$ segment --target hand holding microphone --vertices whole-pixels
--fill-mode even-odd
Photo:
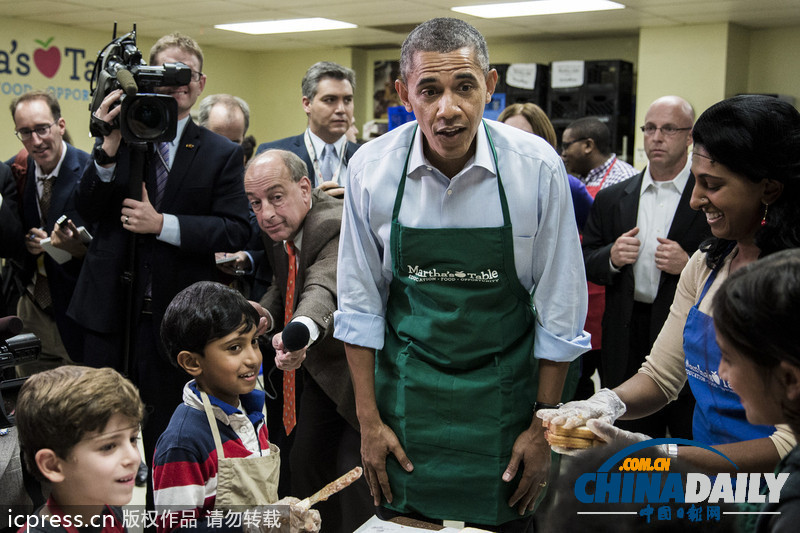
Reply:
[[[284,327],[283,331],[278,333],[273,336],[272,343],[276,351],[275,362],[277,368],[284,371],[295,370],[300,367],[306,356],[306,349],[310,336],[309,328],[301,322],[297,321],[292,321]]]

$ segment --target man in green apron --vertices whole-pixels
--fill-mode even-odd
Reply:
[[[558,403],[569,363],[589,348],[589,339],[582,329],[586,311],[586,286],[567,177],[561,159],[545,141],[510,127],[480,119],[498,80],[496,71],[490,70],[485,40],[475,28],[457,19],[432,19],[414,30],[403,45],[398,93],[407,110],[414,112],[417,120],[365,145],[353,158],[347,187],[339,252],[338,283],[339,310],[335,316],[335,336],[345,342],[355,389],[365,472],[380,517],[402,514],[432,519],[453,519],[501,532],[533,531],[531,513],[546,484],[551,459],[540,421],[533,416],[536,405]]]

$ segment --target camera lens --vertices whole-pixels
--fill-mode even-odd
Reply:
[[[177,103],[172,96],[146,93],[123,99],[122,105],[121,120],[120,124],[123,138],[129,141],[142,142],[154,142],[174,139],[177,122]]]
[[[137,99],[130,107],[126,115],[126,120],[131,132],[143,140],[152,140],[157,138],[162,135],[167,128],[168,122],[169,114],[162,101],[145,97]]]

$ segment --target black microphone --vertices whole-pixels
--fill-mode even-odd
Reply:
[[[20,334],[23,328],[23,322],[18,316],[7,316],[0,319],[0,340],[5,340]]]
[[[138,91],[137,85],[131,72],[125,69],[120,69],[116,74],[117,79],[122,89],[127,96],[131,97],[135,96]]]
[[[301,322],[297,321],[290,321],[284,328],[282,334],[282,340],[284,345],[285,351],[290,352],[296,351],[306,347],[310,336],[309,328]]]

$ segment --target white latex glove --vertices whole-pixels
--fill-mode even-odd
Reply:
[[[321,518],[318,510],[312,509],[308,509],[299,505],[300,499],[293,497],[284,497],[276,502],[274,505],[288,505],[290,509],[290,521],[288,530],[290,533],[303,532],[311,532],[315,533],[320,531],[321,523]],[[281,532],[287,531],[286,524],[282,524]]]
[[[612,443],[621,447],[626,447],[636,443],[648,440],[652,440],[652,437],[644,434],[627,431],[600,420],[593,419],[588,421],[586,425],[597,437],[607,443]],[[667,443],[661,445],[653,446],[659,454],[666,456],[670,455]]]
[[[540,409],[535,415],[546,422],[561,426],[568,429],[585,425],[588,420],[595,419],[602,420],[611,424],[626,412],[626,407],[617,394],[609,389],[603,388],[587,400],[571,401],[556,409]]]
[[[314,533],[320,532],[321,522],[319,511],[312,509],[308,509],[297,504],[301,501],[297,498],[289,496],[285,497],[270,505],[266,506],[260,506],[254,509],[263,513],[270,511],[274,511],[277,506],[284,506],[288,507],[288,515],[281,509],[279,521],[280,525],[277,527],[272,527],[272,525],[263,521],[257,524],[249,523],[243,523],[243,529],[244,533],[303,533],[309,532]]]

